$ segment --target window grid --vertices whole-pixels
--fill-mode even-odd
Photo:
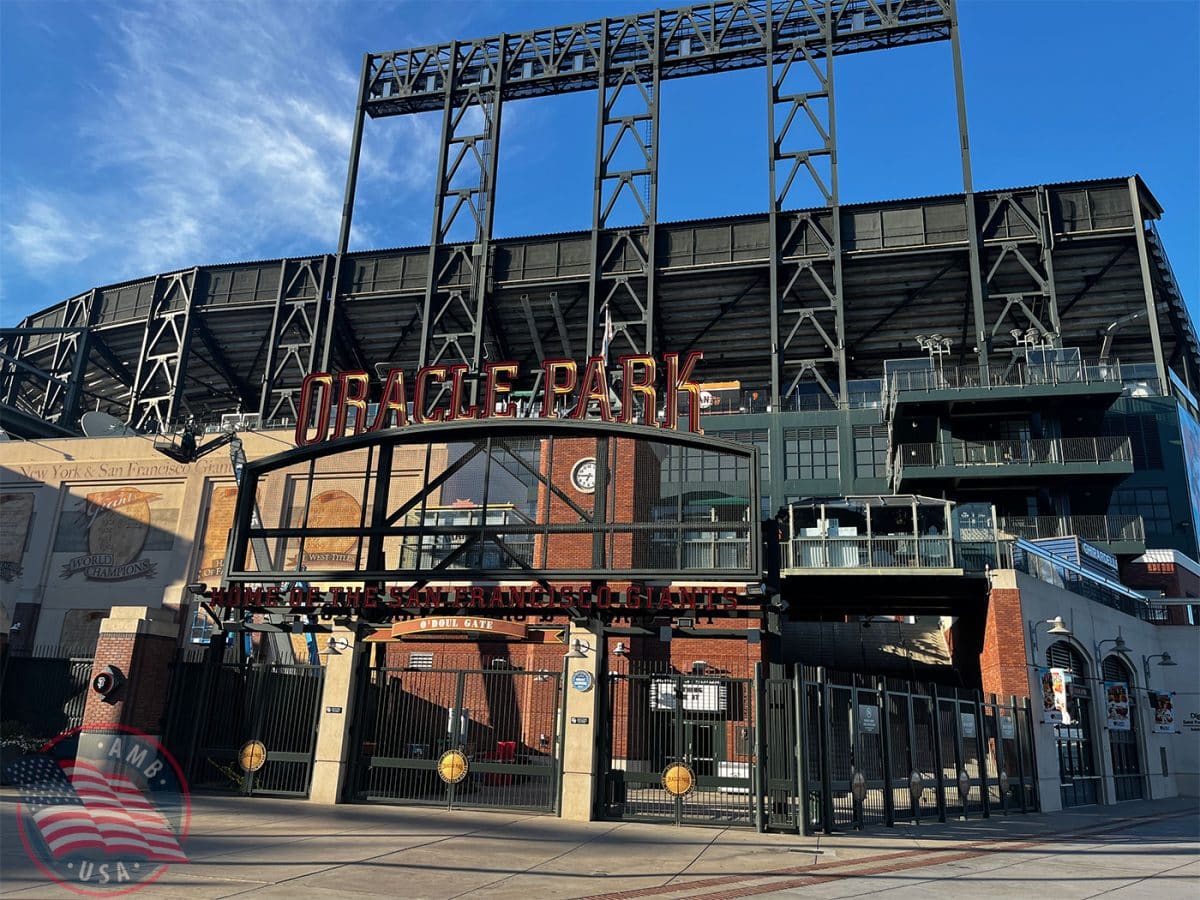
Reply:
[[[840,475],[838,432],[836,427],[789,428],[784,431],[786,464],[786,477],[791,480],[837,479]]]

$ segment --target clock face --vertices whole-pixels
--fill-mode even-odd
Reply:
[[[574,466],[571,472],[571,481],[575,489],[583,493],[591,493],[595,490],[596,476],[596,460],[592,458],[586,458],[578,461]]]

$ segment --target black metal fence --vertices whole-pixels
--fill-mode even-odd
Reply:
[[[82,725],[93,662],[93,648],[38,646],[28,653],[14,653],[8,656],[0,673],[0,718],[4,723],[5,737],[23,737],[32,740],[47,740]]]
[[[985,699],[979,691],[798,666],[782,677],[764,679],[766,750],[766,825],[807,832],[857,828],[933,819],[968,818],[1036,810],[1037,804],[1032,728],[1028,701]]]
[[[164,742],[184,767],[185,775],[193,789],[280,796],[308,796],[324,678],[324,667],[221,659],[215,657],[189,658],[181,654],[174,666]]]
[[[558,808],[561,749],[562,673],[508,669],[408,669],[379,667],[361,672],[351,751],[354,767],[348,792],[350,800],[406,803],[457,808],[497,808],[552,812]],[[447,753],[460,752],[461,765],[448,769],[439,765]]]
[[[601,812],[605,818],[697,824],[736,825],[807,833],[1034,811],[1037,807],[1032,724],[1027,700],[986,698],[977,691],[803,666],[773,667],[773,677],[765,677],[761,666],[753,678],[659,672],[648,674],[609,673],[607,683]],[[675,765],[684,764],[693,783],[679,794],[669,782]]]

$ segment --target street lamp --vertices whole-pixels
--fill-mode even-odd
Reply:
[[[1066,625],[1060,615],[1041,623],[1030,621],[1028,623],[1028,630],[1032,652],[1036,653],[1038,649],[1037,633],[1040,625],[1044,624],[1050,626],[1047,630],[1047,634],[1068,637],[1072,636],[1072,632]]]
[[[1177,666],[1178,665],[1172,658],[1168,651],[1159,654],[1143,655],[1143,669],[1147,687],[1149,686],[1150,680],[1150,664],[1151,660],[1159,659],[1157,665],[1161,667]]]
[[[1118,635],[1115,639],[1106,639],[1097,643],[1094,648],[1095,659],[1098,666],[1102,665],[1102,658],[1101,649],[1104,644],[1113,643],[1113,651],[1120,653],[1128,653],[1128,647],[1124,641],[1122,636]]]
[[[566,658],[575,659],[581,659],[586,658],[587,652],[592,649],[590,643],[582,639],[576,638],[573,642],[570,651],[566,654]]]

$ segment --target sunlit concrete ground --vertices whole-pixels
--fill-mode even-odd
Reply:
[[[322,807],[300,801],[200,796],[194,797],[191,831],[184,845],[191,862],[171,867],[160,880],[133,895],[151,898],[299,897],[500,898],[577,898],[637,891],[637,896],[669,900],[755,896],[833,898],[878,895],[889,898],[964,897],[1080,898],[1097,897],[1200,898],[1200,804],[1194,799],[1134,803],[1049,815],[1015,816],[815,837],[755,833],[749,830],[618,823],[568,823],[551,817],[388,806]],[[47,880],[25,853],[16,828],[16,791],[0,791],[0,895],[24,899],[78,896]]]

